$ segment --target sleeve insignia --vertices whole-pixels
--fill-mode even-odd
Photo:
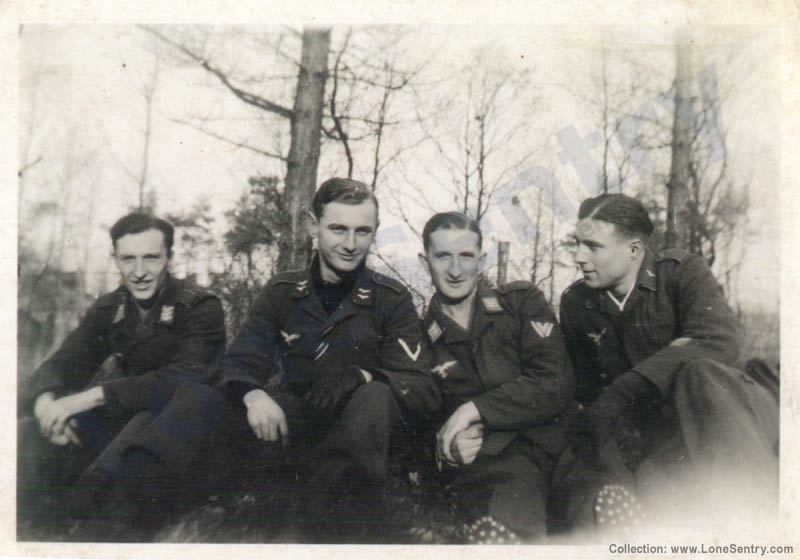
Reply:
[[[529,321],[532,327],[539,337],[544,338],[549,337],[552,331],[554,324],[553,322],[547,322]]]
[[[418,342],[416,349],[413,353],[410,348],[406,342],[402,338],[398,338],[398,342],[410,359],[414,362],[416,362],[421,352],[421,342]]]

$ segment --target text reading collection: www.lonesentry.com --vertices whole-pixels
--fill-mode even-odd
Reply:
[[[719,545],[709,545],[705,544],[693,545],[664,545],[642,544],[612,544],[608,546],[611,554],[739,554],[753,556],[765,556],[775,554],[794,554],[794,547],[790,546],[746,545],[733,544]]]

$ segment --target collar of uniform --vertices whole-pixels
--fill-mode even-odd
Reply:
[[[652,291],[657,289],[656,259],[654,254],[647,250],[638,273],[636,281],[636,285],[643,287]],[[600,306],[603,311],[608,311],[613,313],[613,306],[604,304],[604,300],[607,300],[607,296],[604,296],[606,290],[602,289],[594,289],[590,295],[585,299],[585,308],[590,309]],[[626,305],[626,308],[634,298],[635,300],[636,294],[632,293]]]
[[[375,273],[364,264],[362,264],[360,272],[350,293],[348,296],[356,305],[364,307],[372,307],[374,300],[375,283],[373,281]]]
[[[657,287],[657,276],[656,255],[647,249],[637,277],[637,285],[644,287],[652,291],[656,291]]]
[[[477,290],[477,296],[480,306],[484,313],[489,314],[495,314],[502,313],[503,309],[501,305],[496,291],[489,287],[479,283]]]

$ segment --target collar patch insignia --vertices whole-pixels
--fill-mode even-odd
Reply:
[[[601,340],[605,333],[607,329],[605,327],[601,332],[597,333],[587,333],[587,336],[591,339],[593,343],[599,347],[601,344]]]
[[[453,366],[457,364],[457,361],[453,360],[454,361],[448,361],[438,365],[430,370],[441,378],[446,379],[448,375],[448,369]]]
[[[112,323],[116,324],[124,320],[125,316],[125,308],[124,304],[120,304],[117,310]]]
[[[161,313],[159,319],[159,323],[172,324],[174,319],[174,305],[164,305],[161,309]]]
[[[416,349],[413,353],[410,348],[407,344],[402,338],[398,338],[398,342],[410,359],[414,362],[416,362],[421,352],[421,342],[418,342]]]
[[[442,334],[442,329],[434,319],[428,328],[427,332],[429,337],[434,344]]]
[[[554,324],[553,322],[548,322],[530,321],[531,326],[538,336],[542,338],[546,338],[549,337],[552,331]]]
[[[486,310],[490,312],[498,312],[503,311],[496,297],[491,296],[482,298],[483,304]]]
[[[354,297],[354,302],[361,304],[368,304],[371,300],[372,293],[370,289],[366,288],[358,288],[356,293]]]
[[[308,288],[308,279],[297,282],[294,292],[295,297],[303,297],[307,295],[309,291]]]

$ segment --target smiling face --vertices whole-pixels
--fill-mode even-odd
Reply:
[[[170,259],[165,243],[163,231],[155,229],[149,229],[139,233],[133,233],[121,236],[115,243],[115,258],[116,264],[127,288],[136,300],[146,300],[152,297],[164,283],[167,275],[167,266]]]
[[[334,202],[326,204],[319,219],[311,215],[311,235],[317,240],[321,275],[323,280],[336,283],[347,273],[356,269],[365,259],[377,229],[377,210],[375,205],[369,198],[358,204],[349,204]]]
[[[479,236],[474,231],[459,229],[441,229],[431,233],[426,254],[420,256],[421,261],[428,269],[437,292],[452,304],[461,302],[474,294],[478,283],[480,267],[482,260]]]
[[[641,260],[642,242],[637,238],[627,238],[619,234],[613,224],[604,221],[585,218],[578,222],[574,236],[577,246],[573,259],[583,272],[585,285],[599,289],[610,289],[618,295],[625,294],[637,275]]]

